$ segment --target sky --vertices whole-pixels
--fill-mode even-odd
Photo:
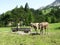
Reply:
[[[20,7],[22,5],[24,7],[26,3],[27,2],[30,8],[38,9],[38,8],[46,6],[50,4],[56,0],[0,0],[0,14],[7,12],[6,11],[14,9],[16,6]]]

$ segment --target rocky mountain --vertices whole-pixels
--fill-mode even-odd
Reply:
[[[60,0],[55,0],[54,2],[49,5],[50,6],[60,6]]]

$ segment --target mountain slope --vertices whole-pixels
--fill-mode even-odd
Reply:
[[[60,0],[55,0],[54,2],[49,5],[50,6],[60,6]]]

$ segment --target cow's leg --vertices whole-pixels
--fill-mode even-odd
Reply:
[[[47,33],[46,28],[47,27],[44,27],[45,31],[45,35]]]
[[[47,31],[45,31],[47,35],[48,33],[48,28],[47,26],[45,30]]]
[[[40,34],[42,34],[42,28],[40,31]]]
[[[38,28],[37,26],[36,33],[38,33]]]
[[[45,27],[45,34],[48,34],[48,27]]]
[[[36,33],[38,33],[37,30],[38,29],[35,29]]]
[[[43,27],[41,27],[40,34],[43,34]]]
[[[38,27],[34,26],[35,31],[37,34],[37,28]]]

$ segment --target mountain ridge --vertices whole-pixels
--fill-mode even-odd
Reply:
[[[55,0],[54,2],[47,6],[60,6],[60,0]]]

